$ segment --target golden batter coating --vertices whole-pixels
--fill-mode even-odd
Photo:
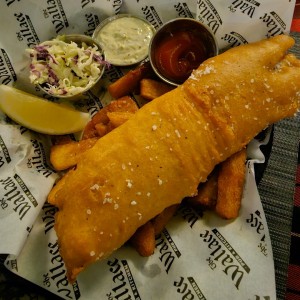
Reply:
[[[109,255],[124,244],[138,228],[170,206],[181,202],[183,198],[195,195],[200,182],[204,182],[215,166],[244,147],[254,136],[271,123],[294,114],[299,107],[300,89],[300,62],[292,55],[286,55],[286,51],[294,44],[293,39],[287,36],[280,36],[232,49],[203,63],[184,84],[147,104],[124,124],[103,137],[90,149],[85,152],[74,170],[69,171],[58,183],[49,194],[49,202],[60,208],[56,216],[55,228],[58,236],[60,251],[67,268],[69,281],[74,281],[79,273],[92,263]]]

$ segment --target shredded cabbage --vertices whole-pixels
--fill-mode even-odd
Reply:
[[[97,46],[89,46],[83,42],[81,46],[74,42],[66,43],[63,36],[59,36],[52,40],[44,42],[28,50],[31,59],[30,70],[30,74],[29,78],[32,83],[41,85],[48,93],[57,96],[61,95],[70,96],[78,94],[91,87],[98,79],[103,69],[107,64]]]

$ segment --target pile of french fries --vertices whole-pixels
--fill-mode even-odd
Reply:
[[[136,103],[130,95],[138,94],[148,102],[167,92],[175,88],[156,78],[149,63],[145,62],[129,72],[109,86],[108,90],[114,100],[102,109],[98,111],[87,125],[80,141],[74,141],[68,136],[56,137],[50,152],[50,161],[54,169],[58,171],[65,171],[75,166],[84,152],[95,144],[97,140],[132,117],[139,108]],[[198,188],[198,195],[196,196],[184,199],[183,201],[191,206],[205,210],[212,210],[221,217],[227,219],[233,219],[238,216],[242,198],[245,176],[246,149],[243,149],[222,163],[216,166],[205,183],[200,184]],[[177,210],[179,205],[174,205],[167,208],[154,218],[139,228],[129,241],[141,256],[149,256],[154,253],[155,245],[155,237],[161,232]]]

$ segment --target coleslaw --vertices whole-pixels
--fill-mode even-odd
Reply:
[[[82,41],[80,46],[79,43],[65,41],[65,36],[59,36],[52,40],[46,41],[28,50],[31,59],[29,80],[34,84],[40,85],[45,91],[54,96],[71,96],[79,94],[92,87],[101,76],[104,69],[107,63],[104,59],[104,55],[97,45],[90,46],[83,42]]]

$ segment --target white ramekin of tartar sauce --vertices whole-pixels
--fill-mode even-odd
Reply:
[[[95,30],[92,37],[100,44],[105,54],[106,61],[113,65],[120,66],[126,66],[135,64],[141,61],[147,57],[150,42],[155,31],[154,27],[147,21],[141,18],[128,14],[119,14],[105,19]]]

